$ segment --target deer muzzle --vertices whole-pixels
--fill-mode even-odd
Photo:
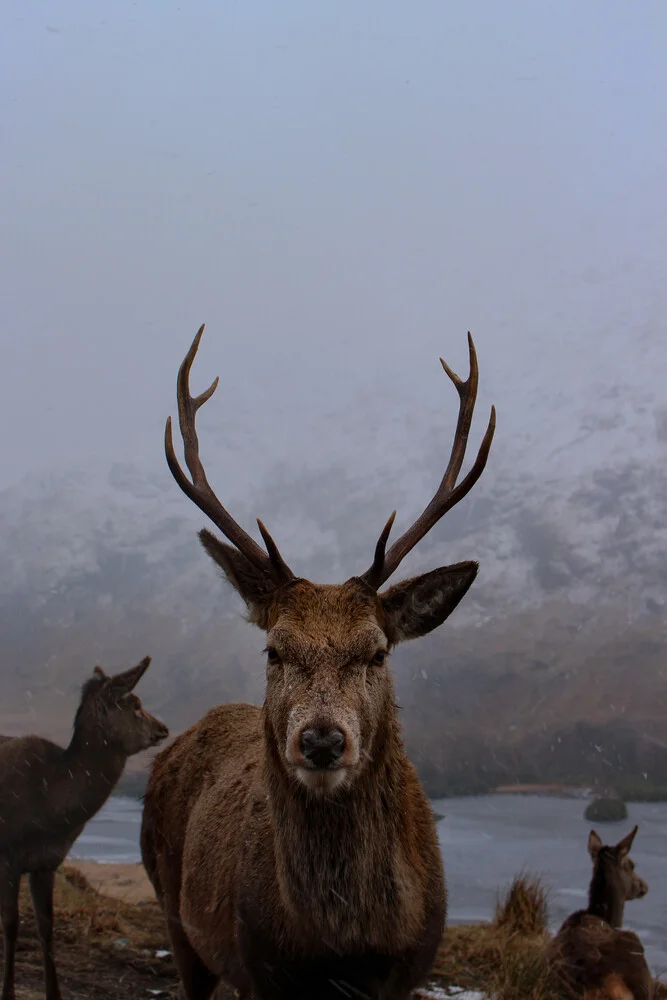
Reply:
[[[152,740],[151,745],[155,746],[164,741],[169,735],[169,728],[160,720],[155,719],[154,717],[150,717],[152,723],[151,730],[151,736]]]
[[[307,765],[317,769],[329,769],[338,765],[344,753],[346,740],[343,732],[337,728],[309,728],[301,731],[299,738],[299,748],[302,756]]]

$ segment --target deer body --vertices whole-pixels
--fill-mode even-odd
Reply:
[[[591,831],[588,848],[593,862],[593,876],[590,884],[588,908],[571,914],[564,922],[550,945],[549,956],[566,996],[586,1000],[651,1000],[654,986],[641,941],[635,933],[621,929],[625,901],[643,897],[648,890],[646,883],[636,875],[629,851],[637,831],[636,826],[631,833],[614,847],[604,846],[595,831]]]
[[[4,806],[14,794],[21,806],[13,810],[9,808],[9,822],[3,812],[4,823],[0,827],[0,848],[3,852],[3,866],[18,866],[26,873],[50,867],[58,867],[90,819],[98,812],[121,777],[126,759],[120,754],[107,752],[100,738],[84,748],[75,744],[64,749],[45,739],[31,736],[14,738],[0,737],[0,765],[4,774],[12,776],[12,782],[2,780],[0,787]],[[28,809],[24,807],[28,788],[30,801]],[[9,824],[10,834],[3,828]]]
[[[109,679],[99,667],[84,686],[70,744],[65,749],[37,736],[12,738],[0,737],[0,898],[5,948],[2,1000],[14,1000],[14,959],[18,927],[18,898],[21,876],[28,873],[44,958],[47,1000],[58,1000],[60,995],[52,952],[54,874],[85,826],[107,800],[121,776],[129,756],[156,744],[168,734],[165,725],[144,711],[138,698],[130,693],[151,662],[148,657],[137,667]]]
[[[294,576],[260,521],[266,553],[232,519],[210,488],[200,461],[194,421],[197,409],[210,397],[218,381],[196,399],[189,394],[189,371],[202,334],[201,328],[180,370],[178,381],[179,417],[191,482],[177,463],[167,422],[166,457],[177,482],[234,544],[227,545],[205,530],[199,533],[203,546],[247,604],[250,620],[267,634],[267,679],[264,706],[219,705],[154,759],[145,799],[141,839],[143,861],[165,913],[174,956],[188,1000],[209,1000],[221,979],[254,1000],[337,1000],[344,995],[380,1000],[405,1000],[429,971],[442,936],[447,911],[444,876],[432,811],[402,745],[388,658],[393,646],[436,629],[458,604],[475,579],[478,564],[469,562],[441,568],[379,591],[401,560],[438,519],[472,487],[484,467],[494,429],[494,413],[474,467],[457,487],[477,386],[476,356],[470,340],[471,375],[465,383],[446,368],[462,399],[456,438],[447,470],[435,497],[415,524],[384,555],[393,515],[380,535],[371,569],[341,585],[319,585]]]
[[[445,899],[441,860],[429,806],[414,771],[397,744],[392,765],[394,787],[384,796],[385,776],[370,770],[349,804],[324,797],[315,799],[300,787],[279,788],[283,776],[263,753],[263,711],[253,706],[233,705],[214,708],[200,723],[178,738],[155,762],[141,846],[149,875],[160,884],[169,922],[180,922],[196,955],[209,971],[242,990],[259,989],[258,996],[333,997],[341,992],[331,981],[345,982],[367,996],[403,997],[429,970],[444,930]],[[179,799],[180,830],[170,826],[168,845],[153,817]],[[180,886],[174,871],[181,860]],[[193,774],[191,760],[197,756],[197,775]],[[380,983],[393,992],[377,992]],[[148,824],[155,825],[153,834],[146,833]]]

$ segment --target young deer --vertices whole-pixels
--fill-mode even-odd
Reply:
[[[466,593],[477,574],[477,562],[463,562],[378,590],[428,530],[474,486],[486,463],[495,427],[494,410],[473,468],[458,486],[479,380],[474,344],[469,336],[470,376],[464,383],[442,362],[460,397],[459,419],[450,460],[437,493],[415,523],[385,552],[394,513],[381,533],[370,569],[340,585],[318,585],[293,575],[263,524],[258,521],[266,552],[231,518],[212,491],[199,458],[195,413],[216,389],[217,380],[197,398],[190,395],[189,374],[203,331],[202,325],[178,372],[178,411],[190,481],[176,459],[168,420],[165,441],[167,461],[178,484],[233,544],[224,544],[206,530],[199,532],[203,546],[247,604],[249,619],[267,634],[267,683],[263,708],[241,704],[217,706],[154,760],[145,797],[141,842],[143,861],[166,915],[174,956],[188,1000],[206,1000],[221,980],[256,1000],[340,1000],[341,996],[403,1000],[429,971],[442,936],[446,912],[444,876],[432,812],[402,743],[388,659],[394,645],[425,634],[442,624]]]
[[[43,951],[46,1000],[61,1000],[53,955],[53,876],[86,824],[100,809],[121,777],[128,757],[161,742],[168,734],[167,727],[144,710],[138,697],[131,693],[151,662],[148,656],[134,668],[109,678],[100,667],[95,667],[92,677],[84,684],[69,746],[65,749],[37,736],[11,738],[0,736],[0,905],[4,937],[4,969],[2,1000],[14,1000],[14,962],[19,919],[18,900],[21,876],[28,872],[34,911]]]
[[[614,847],[604,845],[594,829],[589,835],[588,850],[593,862],[593,873],[589,889],[588,909],[575,912],[565,920],[550,945],[549,956],[565,997],[589,1000],[649,1000],[653,995],[653,980],[644,956],[644,949],[636,933],[622,930],[624,902],[644,897],[648,890],[646,882],[637,875],[629,852],[638,829],[636,825],[633,830]]]

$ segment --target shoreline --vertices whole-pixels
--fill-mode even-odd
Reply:
[[[138,862],[123,863],[91,861],[68,857],[64,864],[77,870],[99,894],[133,904],[155,901],[155,894],[142,863]]]
[[[464,790],[459,790],[455,793],[435,791],[426,786],[425,791],[430,801],[444,801],[448,799],[473,798],[497,795],[533,795],[540,797],[578,798],[583,800],[602,796],[602,790],[591,783],[580,785],[570,785],[558,783],[518,783],[500,785],[481,790],[477,786]],[[610,782],[610,786],[625,802],[667,802],[667,786],[644,788],[639,785],[625,786],[621,783]],[[110,799],[125,799],[141,806],[145,785],[139,783],[135,785],[117,787],[111,794]]]
[[[558,783],[517,783],[503,785],[495,787],[490,794],[498,794],[509,795],[513,794],[557,797],[568,798],[578,798],[585,799],[593,797],[593,790],[590,785],[569,785]]]

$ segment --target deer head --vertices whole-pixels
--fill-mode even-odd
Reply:
[[[623,902],[641,898],[648,892],[647,883],[636,874],[634,861],[628,856],[638,829],[636,824],[632,831],[614,846],[604,845],[595,830],[590,831],[588,843],[588,850],[592,860],[594,870],[593,879],[603,880],[612,887]]]
[[[108,676],[100,666],[95,667],[92,676],[83,686],[80,705],[75,718],[75,730],[88,732],[92,738],[102,738],[106,744],[128,757],[158,744],[168,736],[168,729],[162,722],[145,711],[140,700],[132,691],[150,665],[151,657],[145,657],[137,666],[113,676]]]
[[[268,747],[285,773],[313,792],[329,793],[349,785],[370,765],[397,726],[392,682],[388,669],[389,652],[398,643],[427,634],[445,621],[466,593],[477,574],[478,564],[470,561],[444,567],[380,590],[401,562],[441,517],[469,492],[485,468],[495,428],[494,408],[474,465],[462,481],[456,483],[464,458],[478,387],[478,367],[473,341],[469,334],[470,377],[464,382],[441,360],[441,364],[459,393],[460,405],[455,438],[447,468],[434,497],[410,528],[386,551],[395,513],[389,518],[377,542],[373,562],[365,572],[340,585],[319,585],[295,576],[282,557],[274,540],[258,518],[258,524],[266,552],[236,523],[211,490],[201,461],[195,424],[196,412],[216,390],[218,378],[202,395],[191,397],[188,376],[204,330],[201,326],[179,370],[177,382],[178,413],[189,479],[177,461],[172,441],[171,418],[166,421],[165,448],[168,465],[179,486],[225,535],[231,546],[204,529],[199,533],[202,545],[246,603],[249,620],[266,632],[267,680],[264,721]]]

